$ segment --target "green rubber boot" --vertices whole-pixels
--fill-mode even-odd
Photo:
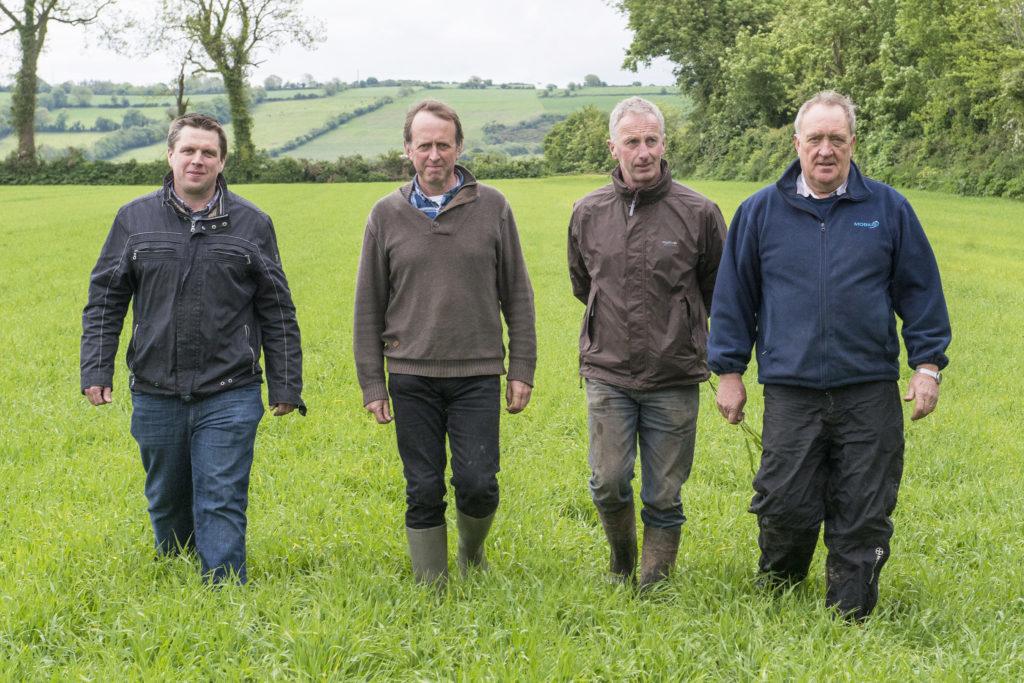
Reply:
[[[484,543],[494,518],[494,513],[484,518],[475,518],[457,511],[458,545],[458,552],[457,561],[461,574],[465,577],[470,567],[477,567],[482,570],[487,570],[489,566],[486,559],[484,549]]]
[[[436,583],[439,587],[445,584],[448,574],[447,551],[447,525],[442,525],[425,529],[418,529],[406,528],[409,551],[414,578],[419,583]]]

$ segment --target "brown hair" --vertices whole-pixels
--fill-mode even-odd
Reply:
[[[177,118],[172,121],[169,128],[167,138],[168,149],[173,150],[183,128],[189,127],[216,132],[219,138],[220,156],[222,160],[226,159],[228,150],[228,141],[223,128],[218,120],[208,115],[196,113],[190,113]]]
[[[416,115],[422,111],[426,111],[440,118],[451,122],[455,125],[456,133],[456,145],[461,148],[464,140],[462,125],[457,113],[449,105],[437,100],[428,99],[420,102],[413,106],[407,113],[404,126],[404,140],[407,145],[412,143],[412,123]]]

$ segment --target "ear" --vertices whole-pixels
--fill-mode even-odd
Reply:
[[[609,152],[613,158],[618,159],[614,142],[609,139],[606,141],[608,148]]]
[[[799,153],[799,140],[798,135],[794,133],[792,137],[792,141],[794,148],[797,153]]]

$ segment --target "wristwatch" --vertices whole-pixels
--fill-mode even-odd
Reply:
[[[935,380],[936,384],[941,384],[942,378],[941,372],[932,370],[925,368],[919,367],[915,369],[915,372],[928,376]]]

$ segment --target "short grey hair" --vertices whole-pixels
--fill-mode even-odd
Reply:
[[[619,102],[612,111],[609,118],[609,135],[610,139],[614,140],[616,136],[616,129],[620,121],[628,114],[653,115],[658,121],[662,136],[665,136],[665,122],[663,114],[655,104],[647,100],[640,97],[635,96],[626,99]]]
[[[807,111],[816,105],[837,106],[843,110],[846,118],[851,136],[856,134],[856,107],[850,98],[833,90],[825,90],[816,94],[801,106],[795,118],[794,125],[795,134],[799,135],[803,118]]]

